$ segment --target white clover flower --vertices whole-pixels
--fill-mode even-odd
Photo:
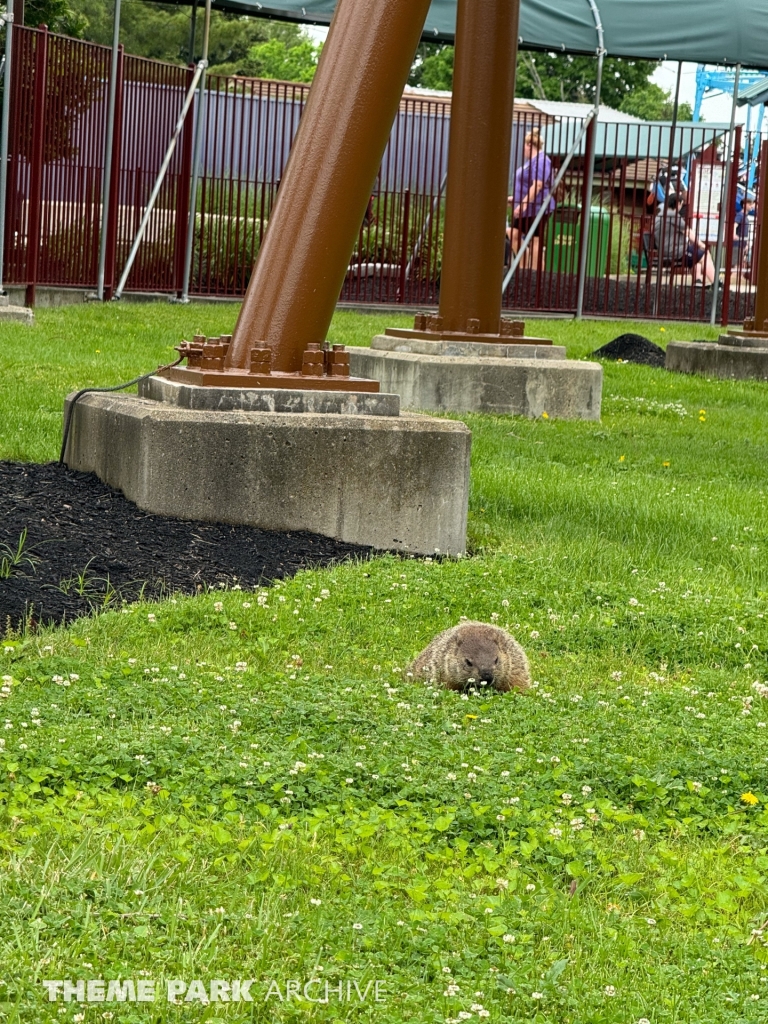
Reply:
[[[364,926],[360,923],[354,923],[352,926],[353,930],[362,930]]]
[[[531,998],[535,1000],[540,1000],[544,998],[544,994],[540,992],[534,992],[531,994]]]
[[[613,985],[605,985],[604,991],[607,996],[616,996],[616,990]]]
[[[515,942],[515,936],[509,933],[503,934],[503,943],[511,944]]]
[[[592,793],[592,788],[588,785],[584,785],[581,790],[582,794],[586,796]]]
[[[539,631],[535,630],[534,630],[530,632],[530,638],[533,639],[538,639],[540,635]]]
[[[573,798],[571,794],[565,792],[561,794],[561,799],[562,803],[566,806],[570,806],[573,802]]]

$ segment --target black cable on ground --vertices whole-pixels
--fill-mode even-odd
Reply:
[[[76,404],[83,395],[90,393],[104,393],[117,391],[125,389],[159,373],[177,366],[186,358],[186,353],[170,364],[165,365],[122,384],[109,387],[100,388],[92,387],[83,389],[75,394],[68,407],[64,425],[62,445],[58,462],[63,466],[65,458],[73,412]]]

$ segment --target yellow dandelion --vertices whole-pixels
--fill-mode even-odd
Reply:
[[[626,457],[625,455],[621,455],[619,458],[620,463],[621,462],[624,462]]]
[[[476,715],[468,714],[464,716],[466,717],[465,718],[473,720],[477,719],[478,716]]]
[[[665,332],[667,328],[661,327],[659,328],[660,332]]]
[[[699,411],[699,415],[704,415],[706,414],[706,410],[704,409],[700,409]]]
[[[670,461],[665,461],[662,463],[663,467],[668,468],[670,467]]]
[[[759,803],[759,799],[750,791],[742,793],[740,798],[742,802],[750,806],[754,806]]]
[[[545,411],[543,411],[542,414],[542,419],[546,419],[545,420],[549,418],[548,413]]]

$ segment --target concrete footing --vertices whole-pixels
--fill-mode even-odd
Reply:
[[[34,324],[34,314],[32,309],[22,306],[11,305],[8,294],[0,296],[0,324],[6,322],[20,322],[29,325]]]
[[[431,340],[394,338],[388,334],[373,338],[371,348],[349,348],[352,374],[379,380],[383,391],[400,394],[402,409],[449,412],[477,412],[537,417],[545,413],[552,418],[600,420],[603,369],[596,363],[566,360],[564,347],[545,344],[458,342],[442,339]]]
[[[309,411],[251,411],[256,404],[290,400],[288,391],[272,397],[245,389],[233,389],[223,410],[214,389],[191,389],[203,393],[193,396],[171,382],[152,377],[143,387],[144,396],[88,394],[79,400],[73,412],[66,462],[71,469],[94,473],[145,510],[182,519],[226,522],[282,531],[306,530],[348,542],[419,554],[459,554],[465,551],[471,434],[464,424],[422,416],[396,414],[396,395],[357,395],[360,407],[353,412],[355,395],[337,395],[337,412],[312,411],[316,403],[333,403],[333,393],[315,393],[293,400]]]
[[[740,335],[721,335],[719,342],[670,342],[666,349],[665,366],[667,370],[684,373],[731,379],[749,379],[768,380],[768,338],[751,337]]]

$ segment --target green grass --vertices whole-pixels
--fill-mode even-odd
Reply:
[[[469,558],[447,561],[383,558],[312,572],[255,593],[232,590],[127,607],[57,630],[8,638],[1,647],[0,878],[1,1020],[42,1023],[63,1020],[170,1021],[536,1021],[540,1024],[736,1024],[768,1020],[768,713],[768,698],[752,685],[767,680],[765,463],[768,455],[764,384],[688,378],[625,364],[606,364],[601,424],[474,416]],[[61,396],[78,386],[115,383],[168,358],[179,336],[232,329],[232,307],[123,306],[40,313],[34,330],[2,328],[2,458],[50,459],[57,455]],[[462,616],[507,624],[528,651],[536,684],[531,694],[462,696],[414,683],[404,672],[410,658],[437,632]],[[146,1004],[53,1004],[43,1000],[42,979],[253,979],[254,1004]],[[655,338],[712,336],[699,327],[558,322],[535,325],[579,358],[626,329]],[[382,979],[385,998],[319,1004],[285,999],[287,981],[316,978],[359,985]],[[331,337],[352,345],[405,318],[337,314]]]
[[[115,385],[175,358],[174,345],[200,332],[210,336],[232,331],[239,307],[233,304],[176,306],[165,303],[143,304],[120,304],[73,306],[52,310],[36,310],[36,326],[4,325],[0,347],[0,404],[14,413],[0,417],[0,457],[23,461],[49,461],[59,456],[62,405],[65,394],[86,387]],[[527,332],[549,336],[558,344],[566,344],[570,358],[582,358],[623,331],[640,330],[662,345],[667,338],[687,339],[717,336],[701,325],[668,325],[603,322],[531,321]],[[372,337],[389,326],[412,326],[412,317],[400,313],[367,315],[343,312],[335,315],[329,336],[332,341],[349,345],[369,344]]]

